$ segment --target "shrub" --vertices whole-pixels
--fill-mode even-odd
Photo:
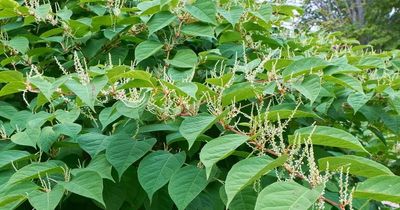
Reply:
[[[1,0],[0,5],[1,36],[0,51],[0,134],[0,209],[70,209],[78,207],[84,209],[299,209],[368,209],[400,202],[399,173],[400,81],[399,76],[400,61],[398,51],[377,54],[366,46],[354,45],[348,40],[337,40],[334,35],[304,33],[286,25],[303,12],[295,6],[247,1],[222,1],[198,0],[194,2],[171,0],[137,1],[125,0],[79,0],[42,2],[38,0]]]

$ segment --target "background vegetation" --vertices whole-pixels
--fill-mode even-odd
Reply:
[[[254,1],[222,1],[200,0],[187,2],[174,0],[136,1],[114,0],[26,1],[0,0],[1,39],[0,55],[0,209],[241,209],[393,209],[400,201],[399,153],[400,115],[400,59],[398,50],[374,52],[370,47],[327,33],[308,33],[285,26],[305,13],[300,7],[275,3],[258,3]]]
[[[369,44],[380,50],[391,50],[399,47],[400,15],[400,1],[386,0],[306,0],[304,2],[305,14],[302,19],[304,24],[303,26],[305,29],[310,27],[310,25],[317,25],[321,26],[321,29],[331,32],[339,32],[336,34],[344,37],[357,39],[362,44]]]

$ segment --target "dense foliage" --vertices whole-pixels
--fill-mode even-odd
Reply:
[[[399,152],[400,118],[400,56],[398,50],[379,54],[342,42],[331,35],[307,35],[282,27],[303,11],[294,6],[246,1],[224,1],[198,0],[194,2],[171,0],[136,1],[124,0],[79,0],[42,2],[38,0],[0,0],[1,43],[0,48],[0,209],[196,209],[364,209],[393,206],[400,202]]]
[[[332,32],[335,31],[343,37],[351,38],[355,38],[363,44],[369,44],[377,49],[391,50],[389,49],[399,48],[400,44],[400,1],[392,0],[304,0],[305,14],[302,19],[305,28],[309,28],[312,25],[318,25],[323,30]]]

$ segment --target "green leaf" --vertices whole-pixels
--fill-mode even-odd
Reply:
[[[327,157],[319,159],[318,161],[320,169],[323,170],[329,169],[329,171],[339,170],[343,167],[343,171],[347,171],[349,168],[349,173],[358,176],[371,177],[383,175],[394,175],[388,168],[381,164],[370,159],[358,156],[352,155],[344,155],[340,156],[332,157]]]
[[[150,35],[159,30],[165,27],[170,24],[175,20],[177,19],[174,15],[167,11],[162,11],[164,12],[160,12],[153,15],[147,23],[147,25],[149,29],[149,35]]]
[[[54,131],[52,127],[48,126],[47,126],[43,128],[40,134],[40,137],[38,142],[37,143],[38,147],[43,151],[47,153],[49,152],[53,144],[54,143],[56,142],[58,138],[58,134]]]
[[[250,185],[245,187],[240,191],[239,191],[230,203],[228,209],[231,210],[254,210],[258,194],[255,190],[254,187],[255,186]],[[224,192],[224,188],[221,188],[222,190],[221,194],[222,193]]]
[[[61,185],[67,190],[71,192],[94,200],[105,206],[105,203],[104,203],[102,194],[103,190],[103,181],[99,174],[95,172],[91,171],[82,171],[84,172],[80,172],[75,176],[68,182],[59,182],[60,186]]]
[[[61,167],[65,164],[63,162],[56,160],[50,160],[46,162],[38,162],[32,163],[23,167],[14,173],[10,178],[8,182],[9,185],[19,182],[21,182],[29,180],[40,177],[45,177],[46,175],[55,174],[63,174],[65,170]]]
[[[244,100],[248,99],[253,98],[258,94],[256,93],[262,93],[262,87],[261,86],[256,84],[252,84],[249,82],[241,82],[243,83],[238,83],[231,86],[223,91],[222,103],[224,106],[232,104],[234,100],[235,103]]]
[[[7,83],[5,86],[4,85],[0,91],[0,97],[24,91],[26,87],[25,83],[23,82],[9,82],[11,83]]]
[[[52,87],[52,84],[43,77],[44,76],[38,75],[36,77],[36,75],[29,78],[29,82],[30,82],[39,89],[44,96],[45,96],[48,101],[51,101],[52,94],[53,94],[57,87]]]
[[[142,89],[139,98],[135,101],[119,101],[115,104],[117,112],[122,115],[126,116],[126,117],[138,120],[143,112],[150,98],[151,91],[144,89]]]
[[[160,43],[155,41],[146,40],[146,41],[140,43],[135,49],[135,58],[138,63],[151,56],[158,52],[158,51],[162,49],[163,45],[163,44]]]
[[[183,25],[181,32],[187,35],[193,36],[208,37],[213,38],[214,36],[214,29],[210,25],[202,23],[193,23],[195,24],[191,24]]]
[[[262,114],[257,117],[261,117],[262,121],[266,117],[263,115],[267,114],[266,118],[270,121],[273,122],[277,121],[278,119],[282,120],[284,119],[288,119],[289,117],[296,118],[304,118],[308,117],[319,118],[319,116],[313,112],[311,108],[306,107],[302,106],[297,107],[297,105],[293,103],[282,103],[284,104],[279,104],[271,107],[268,112],[265,113],[266,114],[261,113]]]
[[[96,172],[104,179],[108,179],[112,181],[114,181],[114,180],[111,173],[112,169],[112,165],[107,161],[106,156],[104,153],[98,155],[92,159],[87,167],[83,168],[76,168],[72,169],[71,173],[75,176],[77,174],[82,171],[92,171]]]
[[[400,176],[377,176],[367,179],[366,181],[359,183],[353,195],[354,197],[359,198],[364,198],[371,199],[379,201],[390,201],[396,203],[400,203]]]
[[[315,126],[315,131],[313,126],[302,128],[295,131],[294,135],[290,136],[289,139],[290,144],[296,144],[297,139],[295,137],[296,135],[299,139],[300,143],[304,143],[307,139],[311,136],[312,144],[319,145],[335,147],[354,150],[355,151],[365,152],[368,153],[361,144],[358,139],[349,133],[343,130],[332,127],[324,126]]]
[[[168,186],[168,190],[169,194],[176,205],[179,209],[185,209],[194,198],[203,190],[204,190],[208,183],[206,177],[205,170],[196,167],[191,165],[179,169],[171,178]]]
[[[12,163],[14,164],[18,162],[19,161],[25,160],[30,158],[34,156],[32,155],[28,152],[20,150],[6,150],[4,151],[0,151],[0,169]]]
[[[256,10],[251,12],[252,14],[266,23],[269,22],[272,16],[272,6],[270,4],[264,3],[266,4],[261,4],[261,7]]]
[[[278,209],[293,210],[308,210],[317,200],[320,196],[322,192],[323,188],[318,186],[316,189],[309,189],[293,181],[288,181],[286,182],[276,182],[268,186],[261,191],[257,199],[255,210],[274,210]]]
[[[28,146],[36,148],[36,145],[40,139],[40,137],[41,131],[39,127],[36,127],[28,126],[23,132],[19,132],[11,136],[11,141],[19,145]]]
[[[302,82],[293,84],[293,88],[294,88],[298,91],[308,99],[309,99],[312,105],[317,98],[320,92],[321,88],[321,80],[319,76],[317,75],[308,75],[310,76],[305,76]]]
[[[234,26],[235,25],[239,22],[240,19],[244,12],[243,8],[239,6],[232,6],[234,7],[230,7],[229,11],[226,10],[222,8],[218,8],[218,11],[228,22]]]
[[[334,82],[335,83],[345,87],[348,87],[361,93],[365,93],[363,91],[363,87],[361,82],[355,78],[351,76],[342,74],[337,74],[339,75],[329,76],[330,75],[324,76],[324,78],[325,80]]]
[[[59,109],[54,112],[56,118],[59,122],[64,123],[66,124],[75,122],[78,118],[81,112],[82,111],[78,108],[74,108],[76,109],[69,110],[65,110]]]
[[[23,54],[24,54],[28,51],[29,47],[29,40],[27,38],[19,36],[17,36],[11,39],[11,40],[7,42],[7,46],[8,45],[19,52]]]
[[[194,4],[190,5],[186,5],[186,10],[194,17],[199,20],[203,22],[210,23],[215,25],[217,24],[215,16],[216,17],[217,12],[216,7],[213,1],[205,0],[197,0]]]
[[[106,107],[100,112],[99,116],[99,120],[102,126],[102,130],[103,130],[110,124],[119,118],[121,115],[119,112],[118,113],[114,107]]]
[[[146,139],[141,141],[133,139],[128,136],[124,136],[120,135],[115,138],[111,141],[106,149],[106,155],[107,159],[114,167],[118,172],[120,179],[127,168],[146,154],[153,147],[157,140],[153,138]]]
[[[285,80],[292,78],[290,77],[295,77],[312,71],[321,69],[329,65],[330,64],[326,61],[320,58],[316,57],[307,57],[309,58],[305,58],[297,60],[293,62],[283,70],[282,75],[283,76]]]
[[[187,117],[183,120],[181,126],[179,127],[179,131],[182,135],[188,142],[188,148],[190,149],[193,145],[196,139],[203,133],[210,128],[216,122],[217,118],[212,115],[200,114],[195,116]]]
[[[13,71],[9,70],[10,71],[0,71],[0,83],[18,82],[23,82],[24,80],[23,74],[21,72],[17,71]]]
[[[245,188],[245,187],[250,185],[267,173],[271,170],[284,164],[287,159],[287,155],[283,155],[275,160],[267,156],[256,157],[252,157],[247,159],[242,160],[233,165],[230,171],[228,172],[225,183],[225,189],[227,196],[227,207],[229,205],[237,194],[239,192]]]
[[[106,76],[102,76],[100,77],[96,77],[89,83],[91,84],[82,84],[79,82],[73,79],[66,81],[65,85],[75,94],[87,105],[93,110],[94,110],[94,105],[98,94],[104,87],[107,84],[108,80]]]
[[[59,135],[65,135],[73,138],[74,139],[76,138],[79,133],[82,129],[82,126],[78,124],[74,123],[61,123],[63,124],[58,124],[53,127],[53,130]]]
[[[181,49],[183,50],[178,50],[178,51],[172,60],[169,60],[168,63],[173,66],[180,68],[192,68],[197,65],[198,59],[196,54],[193,50],[189,49]]]
[[[39,5],[39,6],[35,8],[34,13],[35,11],[35,15],[36,15],[41,19],[46,19],[48,15],[49,15],[52,10],[51,5],[49,4],[43,4]]]
[[[348,96],[347,101],[353,109],[355,113],[371,99],[374,93],[372,92],[366,94],[359,92],[353,92]]]
[[[99,133],[93,133],[95,132],[91,133],[88,133],[81,135],[77,138],[77,141],[81,148],[89,154],[92,158],[102,151],[106,148],[109,142],[109,137]]]
[[[57,206],[61,200],[61,199],[64,194],[64,188],[60,185],[56,185],[49,191],[45,191],[45,192],[38,190],[34,191],[28,195],[28,198],[30,203],[35,209],[40,210],[52,210],[56,209]]]
[[[212,167],[219,161],[229,156],[233,152],[241,145],[246,142],[250,138],[247,136],[236,134],[230,134],[228,135],[224,135],[212,140],[205,144],[200,153],[200,159],[206,168],[207,180],[210,176]]]
[[[185,160],[186,156],[184,152],[176,154],[172,154],[166,151],[161,151],[161,150],[152,153],[146,156],[140,163],[138,169],[138,175],[139,181],[141,185],[148,195],[151,202],[152,198],[155,192],[164,186],[170,179],[175,172],[181,167]]]

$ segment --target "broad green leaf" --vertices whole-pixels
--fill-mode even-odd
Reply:
[[[319,166],[321,170],[329,169],[329,171],[344,169],[342,170],[345,171],[349,168],[349,173],[358,176],[371,177],[383,175],[394,175],[388,168],[381,164],[370,159],[358,156],[352,155],[341,155],[343,156],[328,157],[322,158],[318,160]]]
[[[321,84],[320,77],[317,75],[309,75],[305,77],[301,83],[297,83],[293,84],[293,88],[294,88],[298,91],[308,99],[309,99],[311,104],[316,100],[320,92],[321,88]]]
[[[304,118],[308,117],[319,118],[319,116],[313,112],[311,108],[306,107],[302,106],[297,107],[297,105],[296,104],[288,103],[282,103],[284,104],[279,104],[271,107],[268,112],[259,114],[258,118],[260,116],[262,120],[266,118],[270,121],[273,122],[277,121],[278,119],[282,120],[284,119],[288,119],[289,117],[296,118]]]
[[[224,8],[219,8],[218,11],[228,22],[234,26],[235,25],[239,22],[240,19],[244,12],[243,8],[239,6],[233,6],[228,10],[222,9]]]
[[[285,80],[292,78],[290,77],[295,77],[299,75],[305,74],[309,72],[321,69],[329,65],[330,64],[326,61],[320,58],[316,57],[307,57],[309,58],[305,58],[297,60],[292,63],[283,70],[282,75],[283,76]]]
[[[141,185],[148,195],[151,202],[154,194],[154,193],[168,183],[173,174],[181,167],[185,160],[186,156],[184,152],[176,154],[172,154],[166,151],[161,150],[152,153],[146,156],[140,163],[138,169],[138,178]]]
[[[200,169],[194,166],[190,165],[179,169],[171,178],[168,186],[168,190],[169,194],[176,205],[179,209],[185,209],[194,198],[203,190],[204,190],[208,183],[206,178],[205,169]]]
[[[57,109],[54,114],[57,120],[62,123],[72,123],[76,121],[81,113],[81,110],[78,108],[74,108],[76,109],[67,110]]]
[[[0,209],[5,210],[15,209],[22,203],[26,200],[26,196],[22,195],[6,195],[8,196],[1,197],[0,200]]]
[[[150,15],[159,12],[160,8],[160,1],[158,0],[154,0],[150,1],[146,1],[140,2],[137,6],[137,8],[141,10],[141,15]]]
[[[272,6],[269,4],[265,3],[260,5],[262,6],[255,11],[251,11],[252,14],[266,23],[269,22],[272,16]]]
[[[34,11],[37,16],[42,19],[46,19],[48,15],[49,15],[52,10],[51,5],[49,4],[42,4],[37,7],[36,7]]]
[[[21,150],[7,150],[3,151],[0,151],[0,169],[3,167],[8,165],[12,163],[13,164],[17,163],[19,161],[25,160],[30,158],[34,156],[30,154],[31,153]]]
[[[207,83],[212,84],[214,85],[223,87],[233,78],[234,74],[232,73],[228,73],[226,74],[225,74],[219,77],[213,78],[207,78],[206,81]]]
[[[363,87],[361,82],[355,78],[351,76],[342,74],[337,74],[339,75],[329,76],[330,75],[324,76],[324,78],[325,80],[334,82],[335,83],[345,87],[348,87],[361,93],[365,93],[363,91]]]
[[[192,51],[194,50],[188,49],[181,49],[183,50],[179,50],[173,58],[173,59],[168,61],[169,64],[175,67],[182,68],[193,68],[196,64],[197,66],[198,59],[196,53]]]
[[[104,87],[107,83],[108,79],[104,76],[100,76],[102,77],[96,77],[89,83],[91,84],[82,84],[79,82],[73,79],[66,81],[65,85],[75,94],[87,105],[93,110],[94,110],[94,105],[98,94]]]
[[[187,117],[183,120],[181,126],[179,127],[179,131],[182,135],[188,142],[188,148],[190,149],[193,145],[198,136],[203,133],[210,128],[215,123],[217,119],[215,116],[211,115],[199,114],[199,115]]]
[[[8,182],[9,185],[19,182],[21,182],[33,179],[40,177],[45,177],[46,175],[55,174],[63,174],[65,170],[61,167],[65,164],[63,162],[56,160],[50,160],[46,162],[38,162],[32,163],[23,167],[14,173],[11,177]]]
[[[15,115],[18,111],[15,107],[6,103],[0,103],[0,117],[1,117],[11,120]]]
[[[28,146],[36,148],[36,146],[40,138],[41,131],[39,127],[34,127],[28,126],[24,131],[15,133],[15,134],[11,136],[11,141],[18,145]]]
[[[56,185],[49,191],[45,191],[45,192],[38,190],[35,191],[29,194],[28,197],[30,203],[35,209],[40,210],[52,210],[56,209],[57,206],[61,200],[61,199],[64,194],[64,188],[60,185]]]
[[[312,144],[319,145],[335,147],[354,150],[355,151],[365,152],[368,153],[361,144],[358,139],[349,133],[343,130],[332,127],[324,126],[316,126],[314,131],[314,126],[309,127],[301,128],[295,131],[294,135],[290,136],[289,140],[291,144],[296,144],[296,141],[300,141],[300,143],[304,143],[311,136]],[[296,136],[299,138],[301,139],[297,139]]]
[[[11,82],[6,84],[6,85],[1,88],[0,93],[0,97],[24,91],[26,87],[25,83],[23,82],[17,81],[19,82]]]
[[[158,131],[179,131],[179,128],[180,124],[176,122],[166,122],[164,123],[156,124],[152,124],[141,126],[140,125],[139,132],[140,133],[146,133]]]
[[[116,109],[118,113],[127,117],[130,118],[138,120],[145,109],[146,106],[150,98],[151,91],[150,91],[143,89],[140,93],[139,98],[135,101],[118,101],[115,105]]]
[[[78,124],[74,123],[61,123],[63,124],[58,124],[53,127],[53,130],[59,135],[63,135],[71,137],[74,139],[75,139],[82,129],[82,126]]]
[[[217,10],[214,2],[213,1],[205,0],[199,0],[194,3],[195,4],[190,5],[186,5],[186,10],[194,17],[199,20],[203,22],[210,23],[215,25],[217,24],[216,20],[216,16]]]
[[[198,86],[195,83],[191,82],[176,82],[175,85],[178,88],[183,92],[189,96],[195,99],[196,99],[196,94],[198,90]]]
[[[7,46],[8,45],[19,52],[23,54],[24,54],[28,51],[29,47],[29,40],[27,38],[20,36],[18,36],[11,39],[11,40],[7,42]]]
[[[233,152],[241,145],[246,142],[250,138],[247,136],[236,134],[230,134],[228,135],[224,135],[210,141],[206,144],[204,146],[201,150],[200,155],[200,159],[206,168],[207,180],[210,176],[212,167],[219,161],[229,156]]]
[[[245,187],[240,191],[239,191],[230,203],[228,209],[233,210],[254,210],[258,194],[252,185],[249,185]],[[227,200],[226,195],[227,194],[222,195],[222,193],[225,193],[225,189],[223,186],[220,191],[220,197],[224,196],[223,200],[225,204]]]
[[[341,63],[341,64],[330,66],[324,69],[324,74],[327,75],[339,74],[348,73],[357,73],[361,71],[360,69],[352,65],[345,63]]]
[[[60,186],[61,185],[67,190],[71,192],[94,200],[105,206],[105,203],[104,203],[102,194],[103,190],[103,181],[99,174],[95,172],[91,171],[82,171],[84,172],[80,172],[75,176],[68,182],[59,182]]]
[[[94,133],[88,133],[81,135],[77,138],[77,141],[81,148],[89,154],[92,158],[102,151],[106,148],[109,142],[109,140],[108,136],[98,133],[96,133],[92,132]]]
[[[257,157],[253,157],[239,161],[234,165],[232,167],[229,171],[226,178],[225,185],[225,189],[227,196],[227,207],[229,205],[237,194],[247,186],[253,183],[271,170],[284,164],[288,156],[284,155],[274,160],[267,156]]]
[[[49,152],[54,142],[55,143],[57,140],[59,135],[54,131],[52,127],[48,126],[47,126],[43,128],[40,134],[40,138],[37,144],[40,149],[41,150],[47,153]]]
[[[207,24],[201,23],[195,23],[191,24],[188,24],[183,26],[181,32],[187,35],[193,36],[208,37],[214,37],[214,31],[213,27]]]
[[[38,88],[41,92],[46,98],[49,101],[51,101],[52,94],[53,94],[56,89],[57,88],[53,88],[51,83],[44,78],[44,77],[40,75],[36,75],[29,78],[29,82],[31,83]]]
[[[155,41],[146,40],[146,41],[140,43],[135,49],[135,58],[138,63],[151,56],[158,52],[158,51],[162,49],[163,45],[163,44],[160,43]]]
[[[146,154],[153,147],[156,142],[156,139],[152,138],[147,139],[143,140],[136,140],[127,136],[119,135],[121,136],[117,136],[111,141],[106,149],[106,155],[107,159],[114,167],[118,172],[120,179],[127,168]]]
[[[13,71],[9,70],[10,71],[0,71],[0,83],[18,82],[22,82],[24,81],[23,74],[21,72],[17,71]]]
[[[366,181],[359,183],[353,195],[354,197],[359,198],[364,198],[371,199],[379,201],[390,201],[396,203],[400,203],[400,176],[377,176],[367,179]]]
[[[112,165],[107,161],[106,156],[104,153],[98,155],[92,159],[87,167],[83,168],[76,168],[72,169],[71,173],[75,176],[77,174],[82,171],[92,171],[96,172],[104,179],[108,179],[112,181],[114,181],[114,180],[111,173],[112,171]]]
[[[353,92],[348,96],[347,101],[353,109],[355,113],[371,99],[374,93],[372,92],[366,94],[359,92]]]
[[[252,84],[249,82],[241,82],[243,83],[238,83],[231,86],[223,91],[222,103],[224,106],[232,104],[233,102],[237,102],[248,99],[253,98],[258,94],[256,93],[262,93],[262,87],[261,86],[256,84]]]
[[[110,124],[119,118],[121,115],[119,112],[118,113],[114,107],[106,107],[100,112],[99,116],[99,120],[102,126],[102,130],[103,130]]]
[[[160,12],[153,15],[147,23],[147,25],[149,29],[149,35],[150,35],[159,30],[165,27],[170,24],[175,20],[177,19],[174,15],[169,12],[165,11],[161,12]]]
[[[320,196],[322,192],[323,188],[322,187],[318,187],[314,189],[309,189],[293,181],[289,181],[285,182],[276,182],[268,186],[261,191],[257,199],[255,210],[308,210],[317,200]]]

